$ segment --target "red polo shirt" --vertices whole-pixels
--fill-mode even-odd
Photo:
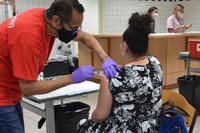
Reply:
[[[44,65],[47,61],[49,55],[55,38],[47,35],[45,28],[45,22],[43,14],[46,9],[39,8],[35,8],[37,9],[32,9],[25,12],[21,14],[11,18],[7,20],[0,25],[0,106],[5,105],[15,105],[21,98],[21,91],[19,86],[18,79],[20,79],[32,81],[36,80],[39,74],[43,70]]]

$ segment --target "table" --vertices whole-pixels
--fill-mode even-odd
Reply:
[[[21,102],[22,107],[42,117],[46,118],[46,125],[47,133],[55,133],[55,125],[54,106],[54,101],[57,100],[61,100],[65,98],[86,94],[98,91],[100,87],[101,86],[97,83],[95,83],[90,81],[86,81],[81,83],[66,86],[54,91],[49,93],[40,95],[36,95],[29,97],[23,97],[22,101]],[[34,105],[29,103],[26,101],[27,99],[34,103],[35,104],[39,104],[44,103],[45,107],[45,109],[42,109]]]

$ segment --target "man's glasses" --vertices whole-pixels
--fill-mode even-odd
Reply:
[[[72,27],[69,23],[66,23],[70,28],[72,31],[80,31],[82,28],[82,26],[78,27],[74,27],[76,28]]]
[[[64,23],[64,21],[62,19],[60,19],[61,23],[65,29],[67,28],[63,25],[66,24],[71,29],[71,31],[79,31],[82,30],[82,26],[79,27],[73,27],[69,23]],[[61,17],[60,17],[61,18]]]

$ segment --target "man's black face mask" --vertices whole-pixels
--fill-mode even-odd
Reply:
[[[63,26],[63,28],[59,30],[57,30],[58,34],[59,41],[60,40],[63,42],[67,43],[74,39],[76,36],[77,38],[78,32],[78,30],[69,30],[71,31],[66,30]]]
[[[78,32],[81,30],[77,29],[71,30],[66,30],[63,25],[63,28],[58,30],[59,29],[57,29],[53,26],[47,21],[46,21],[48,25],[49,25],[56,30],[57,30],[58,34],[59,41],[60,40],[63,42],[67,43],[74,39],[76,36],[77,38]],[[62,26],[63,24],[61,20]]]

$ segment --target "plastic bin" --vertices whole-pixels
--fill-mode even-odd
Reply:
[[[199,111],[200,111],[200,76],[194,75],[186,75],[188,76],[184,76],[180,77],[177,79],[179,88],[179,93],[185,97],[189,103]]]
[[[200,59],[200,38],[189,38],[188,41],[190,56],[191,58],[195,58]]]
[[[68,103],[63,106],[59,105],[55,106],[55,123],[56,133],[76,133],[76,129],[77,125],[81,119],[88,119],[89,114],[90,106],[81,102],[70,102],[72,103]]]

